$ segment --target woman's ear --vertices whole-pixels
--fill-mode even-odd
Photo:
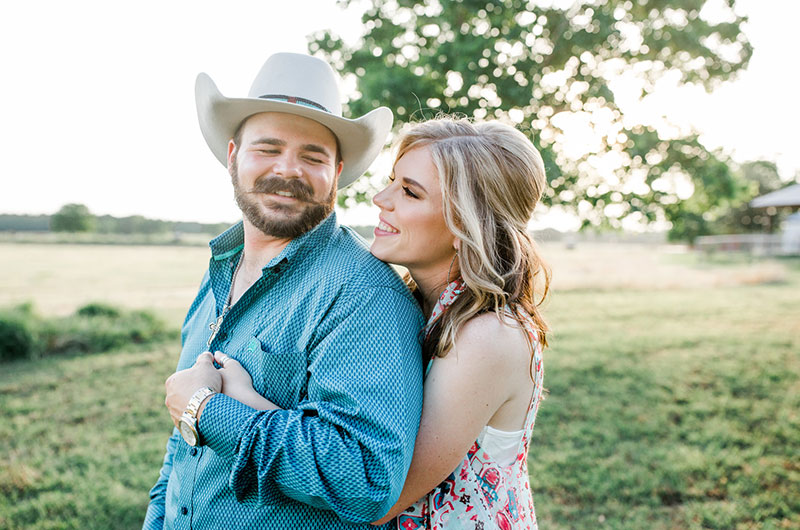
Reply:
[[[456,237],[453,242],[453,246],[456,252],[459,252],[460,250],[461,241],[460,240],[458,237]]]

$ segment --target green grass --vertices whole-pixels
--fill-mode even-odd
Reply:
[[[540,410],[530,452],[529,467],[539,521],[543,528],[593,528],[601,523],[608,528],[800,528],[800,295],[800,285],[795,274],[789,284],[689,290],[555,293],[549,311],[555,331],[551,349],[546,352],[545,386],[550,391]]]
[[[800,325],[800,269],[796,260],[782,262],[781,280],[759,285],[656,289],[599,285],[555,292],[546,310],[553,328],[551,347],[545,354],[547,397],[541,406],[531,446],[529,467],[539,523],[543,529],[800,528]],[[157,477],[171,423],[163,404],[163,383],[178,361],[177,341],[154,347],[135,347],[103,354],[58,356],[1,365],[0,382],[0,528],[49,528],[114,529],[141,528],[150,489]],[[197,267],[164,271],[168,278],[154,276],[168,265],[208,259],[185,249],[139,249],[148,258],[137,262],[136,271],[100,281],[127,286],[131,307],[154,307],[152,286],[173,277],[182,290],[165,299],[171,312],[199,279]],[[85,286],[63,275],[68,271],[87,275],[73,249],[61,246],[57,252],[70,252],[51,270],[30,266],[28,296],[40,308],[43,300],[79,298]],[[86,248],[94,263],[126,263],[138,255],[123,248],[111,249],[105,258],[100,248]],[[723,275],[736,271],[737,264],[688,263],[686,258],[676,271],[710,269]],[[72,289],[55,293],[37,286],[37,276]],[[107,289],[110,302],[119,304],[121,293]],[[594,255],[574,254],[577,265]],[[43,249],[28,246],[22,251],[40,253]],[[94,277],[104,273],[94,265]],[[557,274],[568,267],[559,263]],[[666,277],[660,269],[658,284]]]
[[[175,343],[154,348],[85,356],[48,357],[34,361],[4,363],[0,377],[0,409],[3,418],[0,428],[0,529],[53,529],[57,528],[108,529],[141,528],[150,489],[157,478],[166,440],[173,426],[163,403],[163,382],[174,369],[178,351]]]

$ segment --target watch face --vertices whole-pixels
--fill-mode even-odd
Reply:
[[[184,440],[191,446],[195,446],[197,442],[196,434],[194,430],[191,425],[187,423],[184,419],[181,419],[179,423],[179,430]]]

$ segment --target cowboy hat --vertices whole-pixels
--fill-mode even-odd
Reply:
[[[392,125],[393,117],[389,108],[380,107],[359,118],[353,120],[342,117],[341,102],[336,75],[327,62],[313,56],[291,53],[278,53],[269,57],[257,75],[246,98],[225,98],[210,77],[203,72],[198,75],[195,86],[196,104],[201,131],[212,152],[221,163],[227,167],[227,146],[242,122],[254,114],[265,112],[281,112],[309,118],[329,128],[338,140],[343,167],[338,184],[339,189],[347,186],[364,173],[377,156],[384,144]]]

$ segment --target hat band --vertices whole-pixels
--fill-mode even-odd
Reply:
[[[268,99],[282,101],[290,103],[297,104],[312,108],[318,109],[330,114],[332,113],[323,106],[311,100],[300,97],[272,94],[264,95],[257,97],[260,99]]]

